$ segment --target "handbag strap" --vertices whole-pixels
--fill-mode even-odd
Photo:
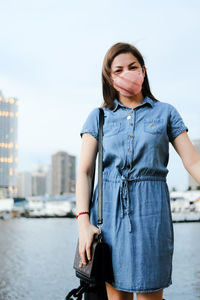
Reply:
[[[98,227],[102,227],[103,222],[103,218],[102,214],[103,210],[103,141],[103,130],[104,116],[104,112],[102,108],[99,108],[99,129],[98,148],[98,153],[99,151],[98,158],[98,218],[97,225],[101,225]]]

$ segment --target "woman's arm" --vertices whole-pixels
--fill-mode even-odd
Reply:
[[[82,137],[82,145],[81,150],[79,167],[77,180],[76,185],[76,205],[77,213],[84,211],[89,211],[89,203],[91,191],[92,183],[92,179],[94,171],[95,163],[97,154],[98,144],[97,140],[89,133],[85,132]],[[94,233],[100,234],[100,230],[92,224],[90,223],[89,214],[83,214],[78,216],[79,238],[79,251],[83,264],[87,264],[87,259],[90,260],[91,258],[91,246]]]
[[[190,174],[194,179],[196,182],[200,184],[200,156],[188,136],[187,132],[185,131],[184,131],[176,137],[172,143],[173,146],[181,158],[183,162],[183,164],[185,168]]]
[[[76,206],[77,214],[80,212],[84,211],[88,211],[89,213],[89,203],[91,191],[92,180],[95,164],[97,153],[98,142],[93,136],[88,133],[84,133],[82,136],[82,143],[80,156],[80,160],[78,174],[76,185]],[[85,214],[78,216],[78,224],[88,223],[89,221],[89,215]]]

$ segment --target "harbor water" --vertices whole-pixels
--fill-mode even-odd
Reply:
[[[74,254],[78,236],[78,229],[76,219],[72,218],[42,218],[38,219],[18,218],[13,219],[0,220],[0,300],[8,300],[13,299],[24,300],[63,300],[68,292],[79,285],[79,280],[75,277],[75,273],[73,267]],[[174,247],[172,281],[172,285],[164,290],[164,298],[167,300],[195,300],[200,299],[200,222],[189,223],[174,223],[174,236],[175,240]],[[135,294],[134,299],[137,299]]]

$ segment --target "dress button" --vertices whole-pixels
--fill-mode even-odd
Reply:
[[[131,116],[129,114],[127,117],[127,120],[131,119]]]
[[[133,138],[133,135],[129,135],[130,138]]]
[[[132,149],[129,149],[129,152],[132,152]]]
[[[133,126],[133,123],[131,121],[130,125]]]

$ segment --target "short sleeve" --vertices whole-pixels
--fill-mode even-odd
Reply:
[[[95,138],[98,140],[98,136],[99,120],[99,110],[97,107],[90,112],[85,121],[80,132],[80,136],[82,137],[82,134],[86,132],[90,134]]]
[[[186,130],[188,133],[188,128],[185,124],[180,114],[176,108],[172,105],[170,105],[170,115],[168,125],[168,133],[169,141],[172,143],[175,138],[184,131]]]

